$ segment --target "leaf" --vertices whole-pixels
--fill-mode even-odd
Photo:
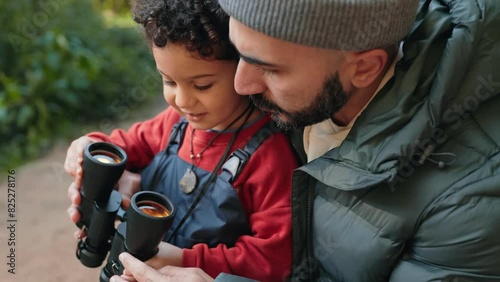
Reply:
[[[45,104],[45,102],[41,99],[37,99],[36,102],[36,106],[38,110],[39,116],[39,120],[45,121],[49,119],[49,113]]]
[[[51,51],[47,54],[46,61],[51,70],[55,71],[59,69],[60,62],[60,60],[61,62],[59,53],[54,50],[55,51]]]
[[[63,50],[68,50],[69,48],[69,43],[66,37],[62,34],[58,34],[56,37],[56,42],[58,47]]]
[[[17,119],[17,126],[21,128],[23,128],[27,125],[30,120],[34,115],[34,110],[29,106],[31,105],[22,105],[18,114]]]

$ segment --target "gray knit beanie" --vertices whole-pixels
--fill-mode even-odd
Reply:
[[[402,40],[408,33],[415,19],[418,4],[420,0],[219,0],[220,5],[228,14],[249,27],[266,35],[298,44],[321,48],[354,51],[360,51],[389,46]]]

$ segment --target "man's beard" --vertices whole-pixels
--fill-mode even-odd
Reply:
[[[344,106],[350,97],[350,94],[343,91],[342,86],[337,74],[327,77],[324,82],[323,88],[312,103],[302,110],[295,112],[288,112],[281,108],[275,103],[270,101],[261,94],[250,95],[250,98],[253,103],[264,111],[270,112],[272,117],[280,128],[287,130],[318,123],[330,118]]]

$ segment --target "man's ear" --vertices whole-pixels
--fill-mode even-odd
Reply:
[[[385,50],[381,49],[375,49],[371,50],[349,54],[349,62],[353,70],[351,78],[351,84],[356,88],[364,88],[372,84],[379,76],[385,69],[388,59],[388,55]]]

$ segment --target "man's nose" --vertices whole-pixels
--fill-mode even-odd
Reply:
[[[250,95],[263,93],[267,88],[265,83],[262,77],[262,73],[258,69],[257,67],[246,62],[240,59],[235,76],[234,84],[236,92],[241,95]]]

